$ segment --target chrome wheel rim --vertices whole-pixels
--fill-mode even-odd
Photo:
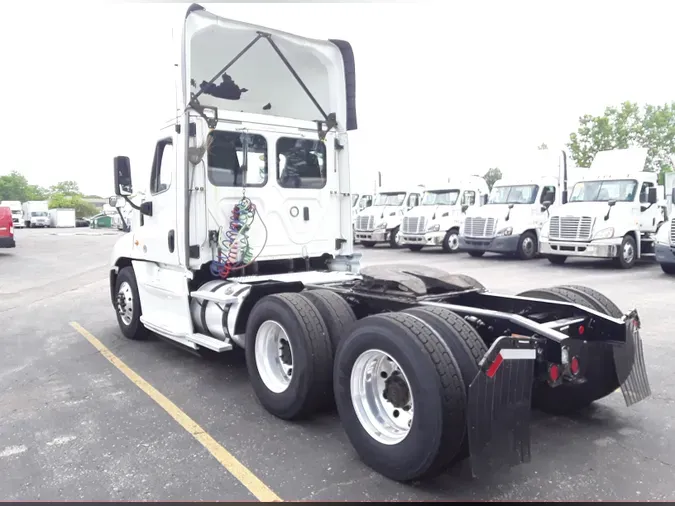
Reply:
[[[121,320],[127,327],[131,324],[133,317],[133,310],[134,302],[132,289],[128,282],[124,281],[119,287],[117,295],[117,310]]]
[[[633,246],[630,242],[626,242],[624,245],[623,250],[623,260],[627,263],[632,263],[633,259],[634,259],[635,253]]]
[[[375,440],[386,445],[394,445],[399,443],[407,437],[412,426],[414,413],[414,403],[409,381],[398,363],[391,356],[380,350],[372,349],[362,353],[356,360],[352,369],[350,380],[351,400],[357,416],[364,430]]]
[[[261,379],[267,388],[274,393],[283,393],[288,387],[292,379],[293,369],[293,352],[287,332],[277,321],[269,320],[262,323],[256,334],[255,347],[255,355],[256,365]]]

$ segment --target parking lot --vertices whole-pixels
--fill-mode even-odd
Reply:
[[[0,496],[7,500],[120,500],[250,500],[277,495],[281,500],[473,501],[478,500],[675,500],[672,474],[675,470],[675,380],[672,376],[674,313],[668,306],[675,291],[675,278],[666,276],[655,263],[640,264],[630,271],[619,271],[602,262],[573,260],[555,267],[543,258],[526,262],[488,255],[478,259],[431,250],[416,253],[380,246],[373,249],[355,248],[363,254],[363,264],[413,262],[472,275],[493,291],[517,293],[526,289],[561,284],[586,284],[608,295],[624,310],[637,306],[642,319],[645,356],[653,393],[652,397],[628,409],[618,391],[574,417],[554,417],[532,413],[532,462],[480,479],[473,479],[465,462],[432,481],[403,486],[377,475],[358,460],[333,412],[303,423],[287,423],[272,417],[258,404],[249,385],[243,354],[236,350],[212,359],[202,359],[157,338],[144,342],[129,341],[120,334],[110,302],[107,275],[108,257],[119,232],[83,229],[20,230],[16,231],[17,249],[0,251],[0,312],[2,353],[0,359],[0,454]],[[102,343],[95,348],[87,334]],[[109,351],[118,361],[111,364]]]

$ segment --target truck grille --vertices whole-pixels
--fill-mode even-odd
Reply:
[[[670,235],[670,239],[671,245],[674,244],[675,244],[675,219],[674,217],[671,221]]]
[[[465,219],[464,232],[465,236],[470,237],[493,237],[495,232],[495,218],[488,218],[468,217]]]
[[[374,229],[374,216],[358,216],[356,220],[356,230],[369,231]]]
[[[590,240],[592,227],[592,217],[574,217],[566,216],[562,217],[554,216],[550,222],[549,234],[551,239],[572,240]]]
[[[425,232],[425,224],[426,220],[425,217],[403,217],[401,228],[403,234],[421,234]]]

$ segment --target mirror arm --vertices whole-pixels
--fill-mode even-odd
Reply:
[[[137,205],[130,200],[128,196],[124,195],[126,196],[122,196],[129,205],[134,209],[138,211],[142,211],[141,207]]]
[[[116,208],[116,209],[120,217],[122,222],[123,230],[125,233],[130,231],[130,228],[125,219],[119,207]]]

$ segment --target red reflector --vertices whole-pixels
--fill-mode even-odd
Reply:
[[[556,364],[552,364],[549,369],[549,376],[550,380],[554,382],[558,380],[559,376],[559,369],[557,365]]]
[[[494,361],[490,366],[487,371],[486,374],[489,378],[492,378],[496,373],[498,369],[503,361],[503,358],[501,354],[499,354]]]
[[[578,333],[579,335],[583,335],[585,331],[585,327],[583,325],[579,325],[578,329]]]
[[[579,361],[577,357],[573,357],[570,363],[570,370],[573,375],[574,375],[578,374],[579,370]]]

